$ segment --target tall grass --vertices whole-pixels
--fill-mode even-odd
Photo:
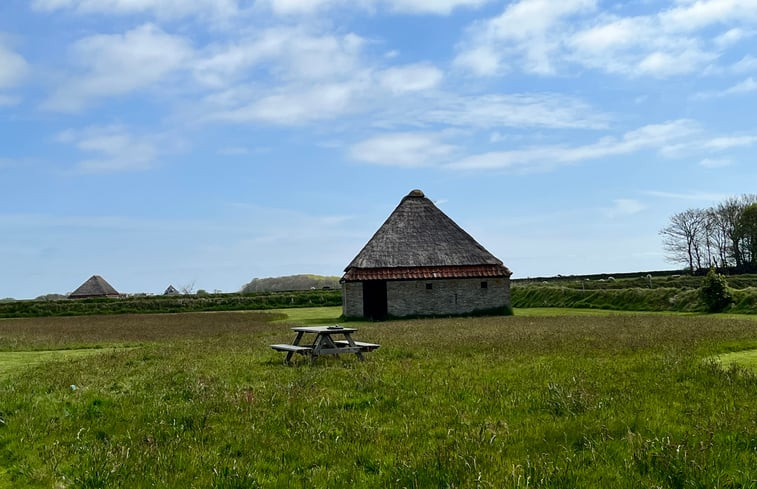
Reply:
[[[705,359],[721,352],[757,348],[757,321],[699,316],[626,315],[608,316],[513,317],[403,321],[358,325],[357,338],[383,344],[362,363],[350,356],[282,366],[282,356],[267,344],[292,340],[288,325],[251,314],[214,313],[190,315],[132,316],[116,322],[107,318],[62,318],[50,329],[47,320],[2,320],[0,330],[6,350],[71,345],[127,343],[137,348],[30,367],[0,380],[0,487],[487,487],[755,487],[757,476],[757,377],[737,366],[726,368]]]

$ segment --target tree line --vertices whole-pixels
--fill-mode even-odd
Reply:
[[[342,289],[339,281],[339,277],[300,274],[296,275],[278,277],[258,278],[254,278],[248,283],[244,285],[241,291],[243,293],[270,292],[289,291],[320,289]]]
[[[685,264],[692,273],[700,273],[712,267],[719,270],[737,273],[757,272],[757,194],[745,194],[737,197],[731,197],[710,208],[691,208],[673,215],[668,225],[660,230],[667,259],[672,262]]]

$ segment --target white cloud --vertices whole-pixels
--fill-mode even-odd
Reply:
[[[285,125],[299,125],[333,118],[358,111],[368,97],[360,97],[374,89],[371,70],[362,63],[362,49],[365,42],[361,37],[351,33],[340,35],[314,33],[305,28],[279,27],[267,29],[252,37],[233,43],[208,47],[202,57],[198,56],[193,68],[194,77],[203,85],[213,91],[204,98],[201,119],[242,123],[252,122]]]
[[[633,215],[645,210],[648,207],[634,199],[615,199],[613,202],[613,207],[604,210],[606,215],[611,218],[617,218],[617,217]]]
[[[349,5],[349,2],[342,0],[267,0],[271,8],[275,14],[281,15],[304,14],[311,14],[319,10],[344,5]]]
[[[738,43],[746,38],[751,36],[751,34],[740,28],[733,28],[714,38],[714,42],[718,47],[725,48]]]
[[[757,20],[757,1],[753,0],[699,0],[697,1],[679,3],[679,6],[660,13],[659,17],[661,25],[667,30],[684,31],[694,31],[714,25],[727,23],[742,20]]]
[[[579,51],[583,51],[597,55],[610,49],[616,49],[620,47],[626,47],[634,45],[640,34],[645,36],[649,35],[652,28],[648,19],[640,18],[621,18],[582,30],[578,32],[570,38],[570,42],[573,48]]]
[[[533,127],[597,129],[606,127],[608,117],[599,113],[586,103],[578,99],[553,93],[532,93],[524,94],[466,96],[436,94],[433,100],[424,101],[424,107],[414,114],[412,107],[402,107],[407,120],[416,120],[423,123],[438,123],[457,126],[482,128],[503,127]]]
[[[474,24],[469,30],[470,40],[463,43],[455,61],[456,65],[472,68],[476,74],[487,75],[500,71],[505,66],[505,60],[511,58],[518,63],[523,71],[540,74],[550,74],[554,72],[553,57],[560,50],[562,33],[568,28],[568,19],[575,15],[594,9],[596,0],[568,0],[557,3],[547,0],[521,0],[507,6],[501,15],[481,23]]]
[[[757,82],[754,78],[750,77],[741,82],[727,89],[723,93],[724,95],[739,94],[748,93],[752,92],[757,91]]]
[[[285,77],[291,79],[326,79],[341,75],[348,75],[359,67],[359,55],[364,43],[363,39],[353,33],[342,36],[324,35],[326,36],[293,35],[288,42],[282,65],[286,68]]]
[[[349,151],[351,158],[363,162],[390,166],[411,167],[425,166],[431,164],[435,164],[446,160],[456,151],[456,147],[443,142],[441,135],[432,133],[394,133],[377,136],[361,141],[352,146]]]
[[[626,133],[620,138],[604,138],[594,143],[580,146],[544,146],[483,153],[466,157],[449,164],[448,168],[464,170],[478,170],[509,169],[519,171],[545,171],[557,167],[584,161],[629,154],[644,150],[655,150],[662,151],[666,146],[690,138],[701,131],[691,120],[679,120],[660,124],[648,125]]]
[[[659,17],[653,15],[642,17],[616,18],[601,21],[596,25],[580,30],[568,38],[566,43],[569,48],[565,56],[585,66],[603,71],[631,76],[641,76],[666,77],[690,73],[700,69],[717,58],[719,53],[704,49],[699,39],[680,32],[669,32],[662,24]]]
[[[240,104],[232,108],[216,110],[206,118],[212,120],[241,123],[250,122],[260,122],[284,125],[299,125],[321,120],[334,118],[357,110],[358,95],[362,89],[358,83],[328,83],[308,86],[296,85],[286,87],[268,95],[264,95],[249,102]],[[234,100],[235,105],[240,101]]]
[[[121,95],[149,87],[159,82],[178,70],[182,69],[187,61],[193,56],[192,48],[187,40],[181,37],[167,34],[153,24],[146,24],[120,35],[94,35],[77,41],[71,49],[71,56],[74,63],[80,67],[80,73],[66,78],[43,105],[47,109],[63,111],[77,111],[99,98]]]
[[[385,9],[395,13],[448,15],[458,8],[477,8],[490,2],[493,0],[266,0],[275,14],[282,15],[305,15],[329,9],[344,8],[358,8],[370,10]]]
[[[298,125],[333,119],[346,114],[372,114],[373,125],[388,128],[440,125],[481,128],[505,127],[606,128],[608,118],[580,99],[553,93],[474,95],[464,96],[442,91],[445,74],[439,67],[427,61],[396,65],[382,59],[388,66],[369,62],[363,48],[370,42],[352,33],[340,35],[316,33],[306,28],[279,27],[266,29],[252,37],[236,42],[208,47],[195,57],[192,68],[195,78],[212,92],[203,98],[200,119],[241,123],[247,122]]]
[[[147,137],[136,137],[122,126],[116,125],[98,127],[92,127],[82,130],[67,130],[58,135],[57,140],[62,143],[73,145],[82,152],[93,156],[80,161],[76,165],[76,170],[82,173],[100,173],[126,171],[143,170],[151,168],[155,163],[158,156],[157,142]]]
[[[32,0],[32,8],[41,11],[72,10],[82,14],[98,13],[123,15],[137,13],[151,13],[159,16],[171,18],[193,15],[211,15],[225,17],[230,17],[240,12],[244,3],[236,0],[65,0]],[[493,0],[265,0],[265,4],[277,15],[293,15],[312,14],[319,11],[338,8],[350,8],[373,9],[384,8],[390,11],[402,13],[447,15],[457,8],[476,8],[491,2]]]
[[[59,10],[72,10],[81,14],[99,14],[126,15],[138,13],[150,13],[160,17],[173,18],[190,15],[222,17],[227,18],[239,13],[238,0],[32,0],[31,4],[33,8],[40,11],[51,12]]]
[[[491,2],[493,0],[385,0],[389,6],[391,10],[404,13],[416,13],[420,14],[425,13],[443,15],[447,15],[457,8],[477,8]]]
[[[628,73],[634,75],[647,75],[661,78],[690,73],[705,65],[716,58],[715,54],[704,52],[694,47],[690,49],[685,49],[675,52],[655,51],[648,54],[637,62],[634,66],[629,67]]]
[[[20,55],[6,47],[0,44],[0,89],[12,87],[20,83],[27,75],[29,71],[28,62]]]
[[[748,147],[757,144],[757,136],[753,135],[741,135],[737,136],[727,136],[717,137],[706,140],[701,143],[701,146],[706,149],[722,151],[723,150],[740,147]]]
[[[474,75],[481,76],[491,76],[502,73],[505,69],[503,65],[502,57],[493,46],[485,45],[477,45],[466,49],[457,55],[454,60],[454,65],[463,69],[470,70]]]
[[[741,95],[757,91],[757,82],[752,76],[746,79],[729,87],[719,91],[714,91],[700,92],[692,96],[693,99],[703,100],[715,98],[720,98],[735,95]]]
[[[757,0],[702,0],[694,2],[679,2],[673,7],[661,6],[658,11],[645,15],[623,17],[598,10],[596,2],[589,0],[574,0],[556,3],[545,0],[521,0],[507,5],[499,16],[472,25],[465,41],[460,44],[455,65],[469,69],[474,75],[487,76],[515,70],[545,75],[557,73],[579,66],[626,76],[649,76],[663,78],[699,72],[707,68],[721,56],[723,50],[742,44],[755,33],[751,26],[757,19]]]
[[[470,95],[460,95],[443,91],[435,91],[431,93],[412,94],[383,104],[374,118],[374,125],[387,128],[402,126],[418,126],[442,125],[465,129],[488,129],[509,127],[520,130],[524,128],[601,129],[607,126],[609,118],[582,100],[553,93]]]
[[[224,45],[215,45],[206,49],[204,55],[193,64],[193,72],[198,80],[211,87],[224,86],[249,76],[253,69],[261,67],[276,79],[289,81],[298,80],[324,80],[339,76],[346,76],[360,69],[360,55],[365,40],[352,33],[340,36],[328,34],[315,34],[301,28],[278,27],[264,30],[256,36]]]
[[[757,71],[757,57],[750,55],[746,55],[731,67],[731,71],[738,74],[744,73],[755,72]]]
[[[707,153],[711,154],[731,150],[729,149],[748,147],[757,144],[757,136],[746,134],[706,137],[700,134],[699,137],[670,143],[661,148],[661,155],[668,157],[691,157],[689,156],[701,157],[702,153]]]
[[[382,86],[392,92],[397,93],[412,92],[426,90],[436,87],[441,81],[443,77],[443,73],[437,68],[429,63],[419,63],[415,64],[394,67],[384,70],[378,74],[379,82]]]

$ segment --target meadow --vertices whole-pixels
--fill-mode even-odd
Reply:
[[[355,324],[358,339],[383,344],[362,363],[353,357],[321,358],[312,365],[302,357],[290,368],[268,344],[291,341],[290,325],[335,322],[339,307],[276,311],[0,319],[0,488],[180,487],[247,488],[264,487],[405,487],[412,488],[591,487],[740,488],[757,487],[757,374],[744,366],[757,348],[757,319],[743,316],[520,309],[511,317],[429,319]]]

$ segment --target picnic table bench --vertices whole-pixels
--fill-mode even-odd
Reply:
[[[294,353],[310,356],[311,363],[320,355],[348,353],[355,354],[359,360],[364,361],[363,352],[371,352],[381,346],[375,343],[361,342],[355,341],[351,334],[358,330],[354,328],[345,328],[338,325],[332,326],[304,326],[290,328],[297,333],[292,344],[271,344],[271,348],[277,351],[286,352],[284,363],[289,364]],[[304,334],[316,334],[311,344],[301,344]],[[343,339],[334,339],[336,335],[343,337]]]
[[[313,349],[313,346],[303,346],[288,344],[274,344],[270,345],[274,350],[281,351],[292,352],[304,354],[310,353]]]
[[[363,342],[358,341],[354,341],[355,346],[360,347],[362,352],[370,352],[382,346],[379,344]],[[338,346],[343,347],[350,346],[348,340],[337,340],[333,342]]]

